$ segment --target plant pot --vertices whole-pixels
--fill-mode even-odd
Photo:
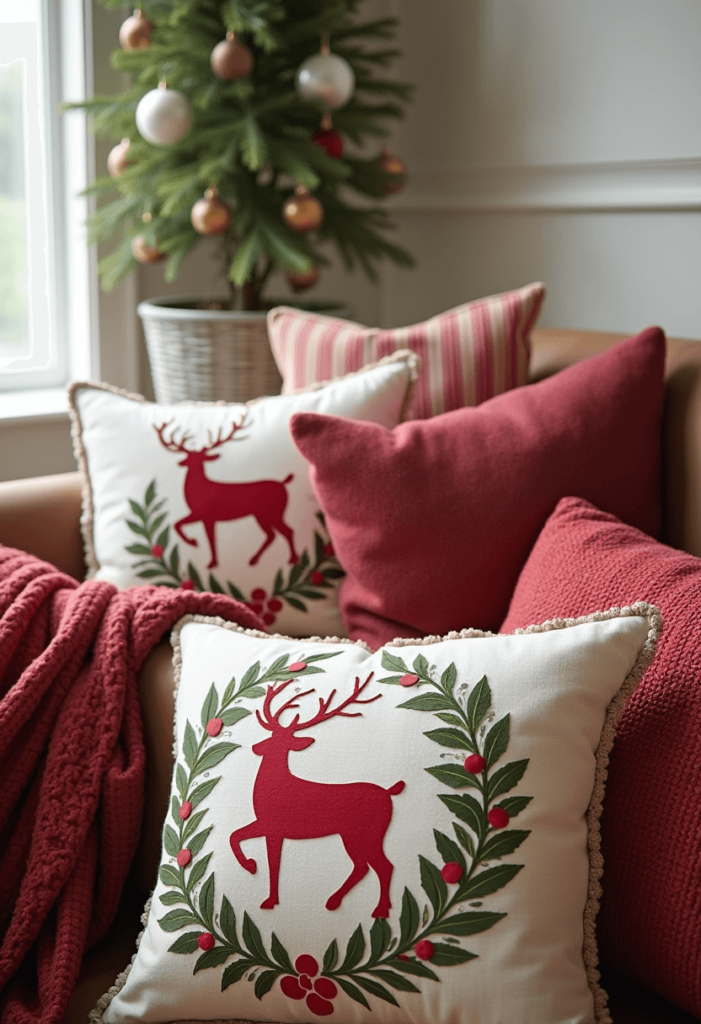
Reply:
[[[224,308],[227,300],[161,297],[141,302],[136,309],[143,322],[156,401],[167,403],[186,401],[214,401],[245,402],[251,399],[280,392],[281,378],[268,341],[266,321],[267,311],[234,311]],[[287,300],[270,303],[270,308],[277,304],[295,305],[318,312],[348,317],[349,311],[332,303],[315,302],[297,303]]]

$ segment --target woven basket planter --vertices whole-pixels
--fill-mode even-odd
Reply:
[[[217,401],[244,402],[256,397],[280,393],[281,378],[269,345],[266,326],[266,312],[244,312],[216,309],[198,309],[194,307],[203,300],[184,298],[156,298],[139,303],[137,310],[143,322],[156,400],[165,403],[184,401]]]

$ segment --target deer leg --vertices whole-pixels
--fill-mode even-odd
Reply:
[[[207,568],[212,569],[218,565],[215,532],[216,525],[215,521],[203,520],[203,522],[209,543],[211,557]]]
[[[277,530],[284,536],[288,543],[289,549],[289,564],[296,564],[298,560],[298,557],[294,547],[294,535],[292,530],[281,518],[276,525]]]
[[[231,834],[229,842],[233,853],[236,859],[241,866],[251,874],[255,874],[257,869],[256,861],[250,858],[246,858],[240,847],[240,843],[250,838],[259,837],[264,834],[263,828],[257,820],[248,825],[238,829]]]
[[[381,845],[378,850],[374,850],[368,858],[369,863],[377,875],[380,885],[380,900],[371,915],[375,918],[387,918],[391,909],[390,894],[390,885],[393,872],[393,865],[385,855]]]
[[[197,546],[197,541],[186,536],[181,528],[182,526],[190,523],[199,522],[199,518],[191,514],[184,518],[174,524],[174,528],[183,541],[192,546]]]
[[[329,897],[325,905],[327,910],[334,910],[338,908],[346,894],[359,883],[369,870],[367,859],[360,845],[353,842],[351,837],[346,838],[342,834],[341,838],[346,851],[353,862],[353,868],[350,874],[340,888]]]
[[[278,885],[281,851],[283,841],[283,837],[277,837],[267,836],[266,840],[269,874],[269,896],[260,905],[260,909],[273,909],[279,902]]]
[[[257,520],[259,525],[266,535],[266,539],[261,547],[254,555],[249,562],[250,565],[256,565],[264,552],[273,542],[275,538],[275,533],[271,526],[264,524],[258,518]]]

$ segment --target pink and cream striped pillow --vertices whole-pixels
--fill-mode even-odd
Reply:
[[[476,405],[498,394],[526,383],[530,354],[530,332],[538,316],[545,294],[544,285],[536,283],[517,290],[478,300],[455,308],[417,325],[389,330],[365,327],[350,321],[311,313],[283,306],[272,309],[268,315],[268,332],[275,359],[283,378],[283,393],[287,393],[355,371],[400,349],[409,349],[421,356],[422,366],[406,419],[421,419],[462,407]]]

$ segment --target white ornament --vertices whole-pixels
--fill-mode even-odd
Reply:
[[[189,129],[191,121],[191,112],[189,100],[184,94],[176,90],[166,88],[162,83],[158,88],[150,91],[143,96],[136,109],[136,125],[143,138],[155,145],[167,145],[176,143],[182,139]]]
[[[330,109],[337,109],[346,104],[353,94],[355,83],[354,73],[349,63],[343,58],[335,54],[322,52],[305,60],[298,70],[296,76],[298,93],[305,101],[320,100]]]

